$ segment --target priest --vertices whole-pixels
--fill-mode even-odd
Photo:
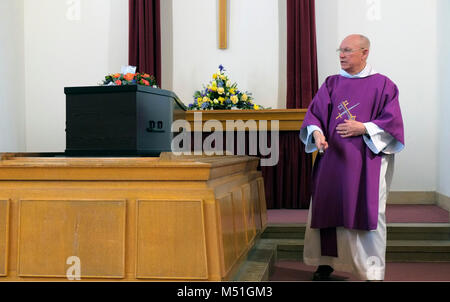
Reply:
[[[334,270],[349,272],[360,280],[383,280],[385,269],[386,239],[386,202],[393,173],[394,163],[394,154],[404,149],[404,132],[399,100],[399,92],[397,86],[387,77],[376,72],[367,62],[370,50],[370,40],[362,35],[350,35],[344,39],[338,50],[341,67],[340,74],[328,77],[310,104],[300,132],[300,138],[305,145],[306,152],[319,151],[313,170],[312,195],[305,236],[303,259],[305,264],[319,267],[314,274],[313,280],[335,280],[331,275]]]

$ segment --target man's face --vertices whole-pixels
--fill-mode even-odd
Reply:
[[[340,58],[341,68],[350,74],[354,74],[360,72],[365,66],[369,51],[368,49],[361,49],[361,42],[359,37],[355,36],[350,36],[343,40],[340,46],[340,50],[339,54]]]

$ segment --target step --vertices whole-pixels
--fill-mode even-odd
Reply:
[[[450,223],[389,223],[387,226],[387,240],[450,240]],[[306,227],[306,224],[272,224],[267,226],[267,228],[260,238],[271,239],[304,239],[304,235]]]
[[[275,245],[270,242],[266,242],[262,240],[258,240],[253,248],[251,249],[247,258],[241,266],[236,274],[232,279],[234,281],[268,281],[274,267],[276,260],[276,243]]]
[[[387,240],[432,240],[436,241],[443,240],[450,240],[450,223],[392,223],[387,225]]]
[[[391,223],[450,223],[450,213],[443,207],[436,205],[422,205],[400,204],[396,204],[394,205],[387,205],[386,210],[386,220],[388,224]],[[271,209],[267,211],[269,224],[284,224],[289,223],[293,224],[306,223],[308,218],[309,210],[287,209]]]
[[[450,240],[388,240],[387,242],[386,261],[391,262],[450,262]],[[276,246],[276,251],[277,261],[281,261],[285,260],[292,261],[301,261],[303,253],[304,240],[300,239],[260,239],[273,246]]]
[[[390,262],[450,262],[450,240],[441,240],[437,241],[433,240],[388,240],[387,245],[387,261]]]

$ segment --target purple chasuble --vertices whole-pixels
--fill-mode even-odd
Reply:
[[[327,140],[329,147],[322,156],[318,156],[314,164],[312,185],[311,228],[321,229],[322,255],[337,257],[336,234],[336,227],[361,230],[376,230],[378,221],[379,185],[382,154],[374,154],[366,145],[362,136],[343,138],[337,133],[336,127],[345,121],[353,119],[362,123],[371,122],[390,134],[404,145],[404,137],[403,124],[396,85],[388,78],[380,74],[375,74],[364,78],[348,78],[338,75],[328,77],[317,93],[310,105],[302,125],[302,129],[310,125],[315,125],[321,128]]]

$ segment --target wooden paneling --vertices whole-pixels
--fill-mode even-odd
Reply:
[[[125,270],[125,248],[126,200],[20,200],[19,205],[19,223],[18,276],[23,277],[66,277],[66,273],[70,265],[66,264],[67,259],[72,256],[79,257],[81,264],[81,278],[124,278]]]
[[[5,200],[0,200],[0,276],[7,276],[8,249],[9,225],[9,201]]]
[[[208,271],[206,253],[205,230],[203,204],[202,200],[137,200],[137,247],[136,278],[171,279],[208,279]]]
[[[255,180],[250,183],[251,196],[253,205],[254,205],[253,210],[254,208],[254,219],[256,231],[257,234],[261,233],[262,226],[261,217],[261,207],[259,193],[259,189],[258,182],[259,181]]]
[[[263,178],[260,178],[256,181],[258,182],[259,196],[260,207],[261,215],[261,222],[262,230],[263,232],[267,224],[267,209],[265,197],[264,183]]]
[[[251,189],[250,184],[246,184],[242,186],[243,201],[244,207],[246,233],[247,245],[251,243],[254,238],[256,234],[256,231],[254,217],[254,213],[255,209],[253,197],[251,194]]]
[[[223,253],[222,260],[222,276],[226,276],[231,268],[235,262],[237,258],[235,238],[234,216],[233,213],[233,202],[231,193],[229,193],[224,196],[218,199],[217,200],[218,215],[219,225],[219,233],[221,249]]]
[[[81,260],[81,281],[112,280],[127,281],[146,280],[223,281],[233,278],[254,241],[248,242],[252,235],[251,227],[260,211],[260,200],[254,197],[255,186],[259,195],[258,179],[262,176],[257,170],[258,159],[244,156],[209,157],[195,156],[174,157],[167,154],[158,159],[136,158],[66,158],[62,155],[42,154],[0,154],[0,200],[10,200],[0,202],[0,273],[6,274],[0,281],[67,281],[66,272],[74,265],[66,260],[74,255]],[[254,210],[252,223],[252,201]]]
[[[247,239],[246,232],[245,219],[244,202],[242,194],[242,189],[240,188],[232,192],[233,206],[234,221],[235,231],[235,238],[236,246],[237,258],[239,258],[245,250],[247,245]]]

